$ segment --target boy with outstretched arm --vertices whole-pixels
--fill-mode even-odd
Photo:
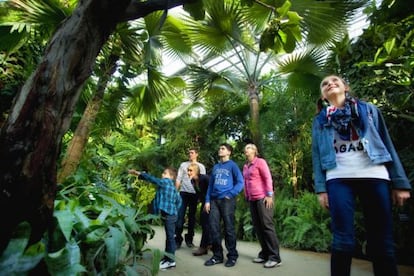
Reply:
[[[176,267],[176,263],[174,258],[176,247],[174,236],[175,236],[175,229],[177,220],[178,210],[181,204],[181,198],[175,187],[174,180],[176,176],[176,170],[170,167],[163,169],[162,178],[158,178],[146,173],[131,169],[127,173],[138,176],[139,178],[154,184],[157,186],[155,199],[154,202],[154,214],[160,214],[164,225],[166,236],[166,241],[165,252],[167,253],[160,262],[160,269],[163,270]]]

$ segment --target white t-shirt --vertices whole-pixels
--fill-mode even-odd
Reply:
[[[327,171],[326,176],[326,180],[341,178],[373,178],[390,180],[388,172],[384,164],[375,165],[372,162],[365,151],[362,143],[360,139],[353,141],[345,141],[341,139],[337,133],[335,133],[334,145],[336,153],[336,167]]]
[[[182,163],[181,164],[177,173],[177,178],[176,180],[180,182],[180,191],[184,192],[193,193],[195,194],[196,192],[187,173],[188,166],[193,162],[190,161],[186,161]],[[200,174],[206,174],[206,170],[204,165],[202,163],[196,162],[199,167],[200,171]]]

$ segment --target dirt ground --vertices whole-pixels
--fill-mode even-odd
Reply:
[[[211,252],[207,255],[196,257],[191,254],[194,249],[186,247],[184,243],[182,247],[176,251],[176,268],[171,269],[164,271],[160,271],[158,275],[181,276],[187,275],[208,276],[219,276],[223,275],[230,276],[235,275],[242,276],[259,275],[302,276],[306,275],[313,276],[329,276],[329,254],[304,251],[297,251],[285,248],[281,248],[282,266],[273,268],[264,268],[262,264],[258,264],[252,263],[252,259],[256,257],[260,248],[258,242],[249,242],[237,241],[237,249],[239,253],[239,257],[237,263],[234,267],[227,268],[222,264],[218,264],[210,267],[204,266],[204,262],[212,256]],[[364,276],[373,275],[371,263],[367,261],[353,258],[351,276]],[[156,233],[153,239],[148,242],[146,248],[157,248],[164,251],[165,241],[165,234],[162,227],[154,227]],[[399,266],[400,276],[414,276],[414,267],[410,266]],[[198,232],[194,238],[194,244],[198,246],[200,239],[200,235]],[[144,255],[144,259],[149,257]]]

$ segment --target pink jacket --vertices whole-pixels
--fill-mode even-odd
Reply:
[[[244,184],[245,185],[244,190],[245,196],[248,201],[252,201],[262,199],[267,196],[273,195],[273,187],[271,174],[267,162],[263,158],[255,157],[251,163],[247,163],[243,166],[243,170]]]

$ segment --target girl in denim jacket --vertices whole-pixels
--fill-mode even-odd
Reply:
[[[328,209],[331,216],[333,237],[331,253],[331,275],[350,275],[350,269],[355,243],[354,223],[355,199],[358,197],[362,205],[367,235],[367,251],[372,260],[374,275],[398,275],[394,249],[394,245],[392,229],[392,211],[391,200],[398,205],[403,205],[404,201],[410,197],[410,184],[391,140],[382,116],[378,108],[371,104],[355,99],[348,94],[350,88],[343,79],[334,75],[324,77],[320,87],[322,96],[318,106],[319,112],[314,118],[312,130],[312,157],[315,182],[315,188],[321,206]]]

